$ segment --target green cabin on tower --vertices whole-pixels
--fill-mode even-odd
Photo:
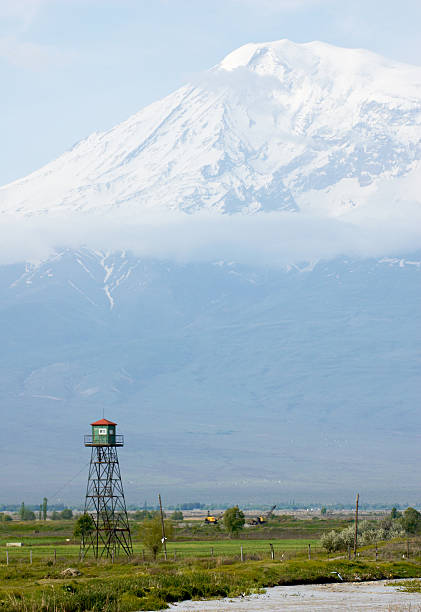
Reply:
[[[87,437],[91,439],[85,441],[85,446],[122,446],[121,436],[116,436],[116,428],[117,424],[104,418],[92,423],[91,422],[92,431],[92,435]]]

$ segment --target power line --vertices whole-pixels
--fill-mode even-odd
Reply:
[[[77,473],[59,488],[49,500],[50,502],[55,500],[58,494],[64,489],[75,479],[89,466],[89,462],[87,462]]]

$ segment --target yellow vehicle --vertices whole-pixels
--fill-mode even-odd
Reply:
[[[248,520],[248,524],[253,525],[259,525],[264,524],[271,518],[276,507],[276,505],[274,505],[269,512],[268,511],[265,515],[261,515],[254,518],[249,521]]]
[[[209,510],[207,516],[204,521],[206,525],[207,524],[211,524],[215,525],[218,524],[219,519],[222,517],[222,514],[217,517],[210,515]]]

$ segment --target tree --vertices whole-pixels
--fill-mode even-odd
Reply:
[[[132,516],[134,520],[141,521],[143,521],[147,519],[151,519],[156,514],[155,511],[142,510],[138,510],[134,512]]]
[[[43,520],[46,521],[47,517],[47,508],[48,500],[45,496],[43,499],[42,510]]]
[[[74,537],[76,538],[80,537],[82,541],[83,548],[85,544],[85,537],[94,531],[95,527],[94,521],[90,515],[85,513],[85,514],[79,516],[76,521],[73,533]]]
[[[163,542],[162,539],[162,528],[160,516],[157,514],[151,519],[145,520],[140,526],[139,531],[140,539],[152,554],[155,560],[156,560],[158,552],[162,549]],[[171,521],[165,520],[164,522],[166,538],[171,539],[173,532],[173,527]]]
[[[323,506],[320,511],[322,516],[325,516],[327,513],[327,508],[324,506]]]
[[[73,513],[71,509],[66,508],[60,513],[60,517],[63,519],[72,519],[73,517]]]
[[[12,521],[12,517],[8,514],[6,514],[2,512],[0,512],[0,520],[1,522]]]
[[[51,520],[59,520],[60,518],[60,514],[55,510],[54,510],[51,515]]]
[[[185,519],[181,510],[176,510],[172,513],[171,518],[172,520],[177,521],[182,521]]]
[[[412,534],[417,532],[421,527],[421,514],[415,509],[409,506],[404,512],[402,518],[400,519],[403,529],[408,533]]]
[[[26,508],[24,502],[22,502],[19,512],[19,517],[21,521],[25,521],[36,520],[36,517],[34,512]]]
[[[229,508],[225,511],[223,518],[224,525],[227,530],[231,536],[237,533],[243,529],[245,522],[245,518],[244,513],[240,510],[238,506],[233,507]]]
[[[402,513],[398,511],[396,507],[393,507],[390,514],[390,517],[392,520],[395,519],[402,517]]]

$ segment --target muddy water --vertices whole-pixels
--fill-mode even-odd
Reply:
[[[358,583],[339,583],[324,585],[303,585],[268,588],[264,594],[245,597],[200,602],[188,601],[172,605],[171,610],[179,612],[249,612],[290,611],[327,611],[331,612],[360,611],[373,611],[382,610],[388,612],[421,612],[421,594],[404,593],[399,591],[394,587],[387,586],[387,581]]]

